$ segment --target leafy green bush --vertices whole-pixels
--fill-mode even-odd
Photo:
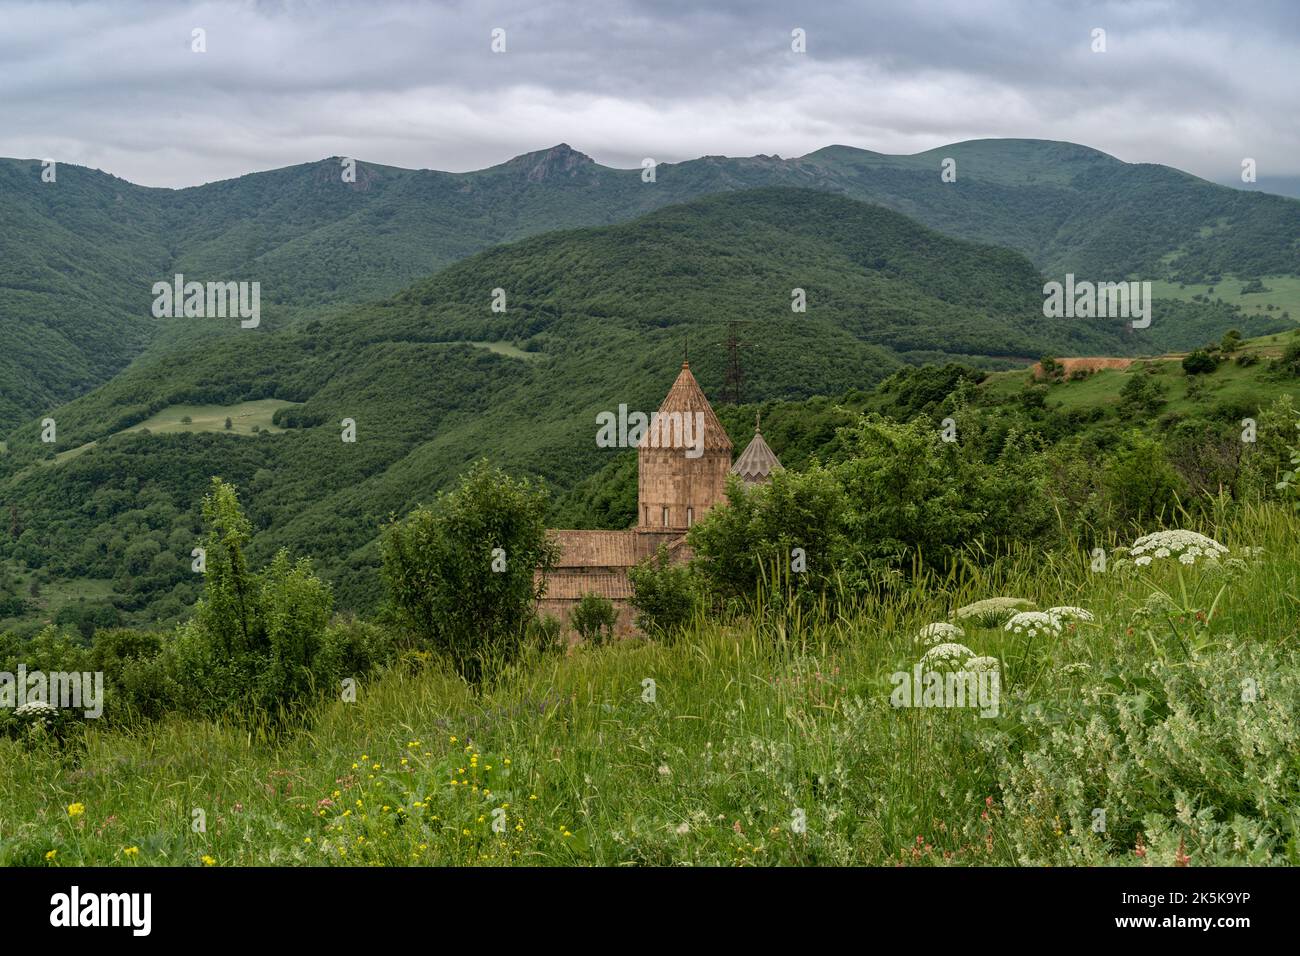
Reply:
[[[545,652],[556,650],[565,646],[564,634],[565,630],[563,622],[559,617],[549,614],[543,614],[533,619],[528,626],[527,642],[538,651]]]
[[[1156,520],[1173,512],[1183,488],[1183,481],[1170,463],[1163,446],[1158,440],[1131,431],[1113,453],[1103,469],[1102,482],[1105,495],[1113,512],[1122,522],[1137,523]]]
[[[1181,365],[1187,375],[1198,375],[1212,373],[1217,369],[1217,362],[1214,357],[1204,350],[1198,349],[1189,353],[1182,361]]]
[[[845,491],[834,473],[815,466],[802,473],[785,470],[774,473],[767,484],[747,485],[733,475],[727,483],[728,505],[713,509],[690,530],[688,539],[695,552],[695,564],[711,588],[723,598],[752,599],[763,581],[775,578],[796,587],[821,591],[830,586],[849,551],[846,534],[847,510]],[[645,573],[641,577],[649,589],[652,579]]]
[[[1300,342],[1292,341],[1285,348],[1281,356],[1272,363],[1271,368],[1275,373],[1288,377],[1300,375]]]
[[[515,480],[482,460],[474,465],[453,491],[440,493],[433,506],[418,508],[401,521],[393,521],[386,528],[382,544],[383,570],[396,610],[422,646],[448,659],[468,681],[478,682],[494,668],[516,658],[525,644],[527,629],[544,589],[539,571],[550,571],[558,557],[558,549],[546,533],[547,495],[529,480]]]
[[[1133,371],[1128,376],[1120,391],[1120,414],[1122,418],[1133,419],[1152,415],[1162,407],[1166,400],[1164,387],[1151,376],[1143,372]]]
[[[993,461],[984,460],[977,451],[981,443],[974,416],[958,411],[954,419],[969,429],[954,436],[959,440],[945,441],[943,432],[920,420],[901,425],[869,415],[844,433],[851,456],[835,468],[848,505],[847,538],[871,568],[908,569],[918,554],[930,565],[943,567],[978,541],[995,542],[1000,539],[1030,540],[1042,533],[1048,519],[1045,502],[1027,491],[1041,481],[1041,456],[1014,431],[987,441]]]
[[[336,616],[325,629],[322,635],[320,653],[314,668],[318,680],[331,688],[337,688],[342,680],[349,678],[356,679],[390,664],[395,659],[397,642],[389,629],[376,623],[368,622],[349,614]]]
[[[602,644],[612,638],[617,620],[617,612],[611,601],[598,595],[589,593],[583,596],[570,613],[570,623],[584,641],[594,644]]]
[[[1059,699],[1052,713],[1039,710],[1026,718],[1022,733],[1028,733],[1024,755],[1011,766],[1003,787],[1007,816],[1024,824],[1007,830],[1018,862],[1027,865],[1092,865],[1125,861],[1133,865],[1300,864],[1300,818],[1293,810],[1300,802],[1300,766],[1295,759],[1293,728],[1300,724],[1300,659],[1293,650],[1247,644],[1178,662],[1160,662],[1100,674],[1086,683],[1080,696]]]
[[[630,602],[637,612],[636,625],[646,635],[670,639],[688,625],[695,613],[698,602],[694,577],[688,566],[671,562],[666,548],[661,546],[655,555],[628,570],[633,593]]]

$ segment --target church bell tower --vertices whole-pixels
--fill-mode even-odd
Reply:
[[[688,362],[683,362],[680,373],[658,411],[652,416],[648,429],[639,446],[638,530],[686,530],[715,505],[724,501],[726,477],[731,467],[732,443],[690,370]]]

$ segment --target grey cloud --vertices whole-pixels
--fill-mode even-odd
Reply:
[[[1300,175],[1295,69],[1300,17],[1294,5],[1280,2],[1222,8],[1214,3],[1147,2],[1098,4],[950,0],[891,3],[832,2],[823,4],[634,2],[586,3],[205,3],[192,6],[126,0],[110,4],[14,3],[0,11],[0,155],[82,162],[144,184],[179,186],[340,154],[393,165],[459,170],[480,168],[563,140],[610,165],[635,166],[646,156],[669,162],[708,153],[798,155],[835,142],[888,152],[913,152],[968,138],[1014,136],[1074,140],[1133,161],[1164,162],[1213,179],[1230,179],[1244,155],[1258,159],[1262,174]],[[499,57],[488,50],[491,28],[506,28],[509,53]],[[807,56],[788,49],[793,27],[808,31]],[[1091,28],[1107,29],[1108,53],[1089,51]],[[208,53],[190,53],[190,30],[206,28]]]

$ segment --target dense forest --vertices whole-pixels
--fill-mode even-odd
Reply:
[[[1165,441],[1185,491],[1210,488],[1199,446],[1290,387],[1278,342],[1259,337],[1295,326],[1288,313],[1251,314],[1219,297],[1156,301],[1150,329],[1128,329],[1122,319],[1057,321],[1042,317],[1042,273],[1015,251],[949,238],[889,209],[812,189],[767,188],[726,192],[658,210],[628,223],[551,232],[480,252],[374,303],[233,334],[209,334],[203,347],[158,344],[102,387],[53,411],[56,439],[39,420],[14,428],[0,457],[2,618],[27,631],[55,617],[88,633],[100,625],[174,620],[186,615],[200,588],[189,559],[198,530],[197,502],[214,474],[244,490],[258,558],[284,547],[314,556],[344,609],[374,609],[380,524],[431,498],[480,457],[543,480],[555,491],[550,518],[559,527],[624,527],[630,522],[635,480],[630,454],[594,447],[595,414],[620,406],[654,409],[685,353],[709,394],[720,395],[731,322],[743,341],[744,405],[719,409],[738,447],[746,441],[755,403],[762,403],[779,452],[795,467],[836,455],[835,433],[849,414],[875,410],[902,422],[960,400],[987,412],[978,454],[992,461],[1009,435],[1052,446],[1074,441],[1080,469],[1120,447],[1134,429]],[[1215,374],[1186,379],[1213,383],[1243,377],[1225,398],[1215,384],[1188,390],[1177,416],[1158,415],[1163,378],[1125,373],[1084,403],[1055,403],[1047,385],[1020,384],[1025,364],[1044,355],[1147,355],[1211,345],[1229,328],[1254,343]],[[218,421],[231,405],[275,399],[275,416],[255,431],[144,426],[178,406],[204,406]],[[1048,180],[1057,188],[1114,161],[1068,151],[996,175],[998,189]],[[527,158],[492,172],[491,179],[544,170],[600,177],[587,161],[568,153]],[[858,153],[830,150],[817,162],[854,167]],[[150,222],[126,216],[114,228],[147,231]],[[1146,378],[1135,400],[1124,390]],[[351,420],[357,441],[340,440]],[[1108,513],[1127,514],[1110,496]]]
[[[220,323],[158,321],[149,312],[151,284],[179,272],[197,280],[258,281],[266,327],[319,320],[397,291],[430,272],[494,245],[553,230],[626,221],[655,209],[720,192],[777,185],[814,189],[883,205],[949,235],[1017,250],[1051,276],[1072,272],[1095,281],[1135,277],[1197,283],[1232,276],[1297,275],[1300,201],[1217,186],[1167,167],[1124,163],[1098,151],[1064,142],[981,139],[910,156],[893,156],[835,145],[796,159],[710,157],[657,167],[654,182],[643,182],[640,170],[611,170],[562,144],[482,171],[458,174],[357,163],[350,179],[340,157],[181,190],[147,189],[95,170],[59,164],[53,182],[43,181],[41,162],[0,159],[0,323],[6,347],[0,355],[0,429],[11,427],[102,384],[148,348],[202,352],[210,339],[232,333]],[[956,160],[957,180],[944,183],[937,174],[944,158]]]

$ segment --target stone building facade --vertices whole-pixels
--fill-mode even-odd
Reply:
[[[625,530],[556,530],[551,532],[562,551],[557,565],[546,577],[546,593],[539,605],[539,614],[556,616],[568,626],[569,614],[584,595],[593,593],[612,601],[618,612],[617,634],[634,632],[629,569],[664,547],[671,561],[684,563],[692,557],[685,534],[708,510],[726,500],[725,485],[728,474],[734,472],[750,483],[764,481],[781,465],[756,428],[754,439],[732,466],[733,444],[691,372],[686,361],[638,446],[638,519],[635,527]]]

